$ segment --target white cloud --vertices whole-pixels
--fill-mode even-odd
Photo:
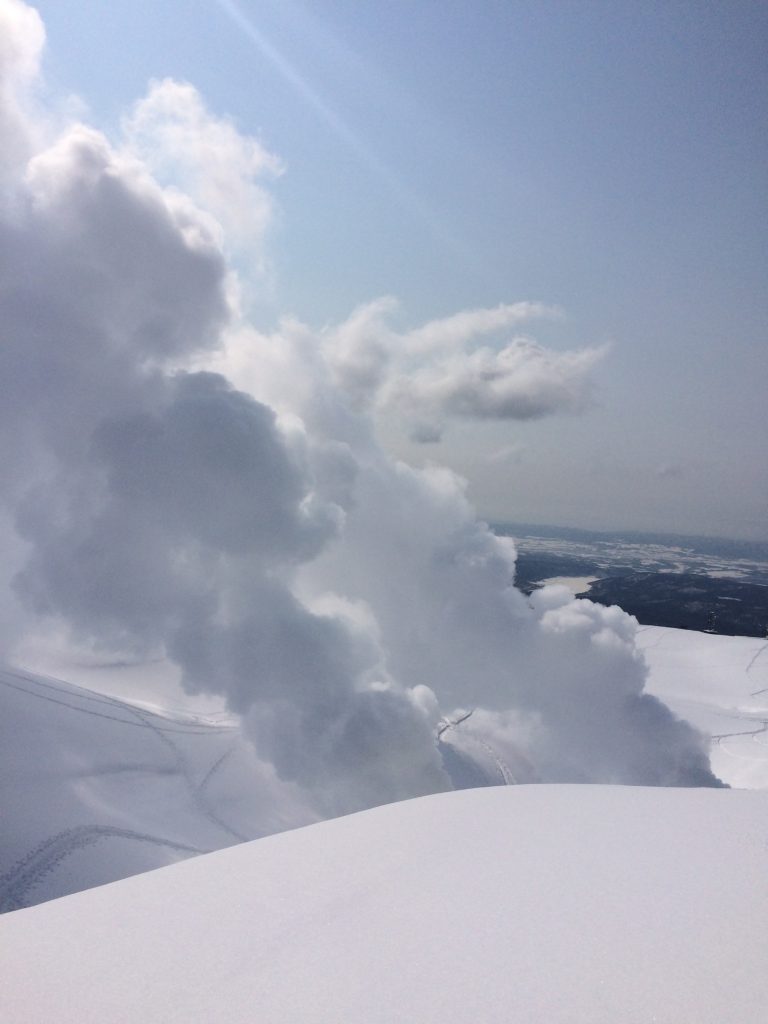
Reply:
[[[398,350],[403,348],[402,338],[388,326],[387,317],[398,309],[398,304],[394,298],[386,296],[358,307],[342,324],[325,332],[324,343],[338,386],[349,395],[352,402],[357,408],[363,408],[372,401],[384,385],[390,372],[391,364],[398,359]]]
[[[402,333],[389,325],[389,318],[398,307],[392,298],[383,298],[357,309],[347,321],[323,334],[323,343],[339,387],[346,391],[356,409],[368,407],[404,418],[410,439],[428,444],[441,438],[445,423],[453,418],[525,420],[560,413],[579,413],[590,405],[592,371],[608,350],[604,347],[561,352],[548,349],[527,338],[517,337],[477,348],[477,339],[484,335],[502,333],[527,319],[559,316],[558,311],[537,303],[523,302],[486,309],[467,310]]]
[[[580,412],[588,405],[590,394],[589,372],[604,355],[605,349],[585,349],[574,352],[554,353],[527,339],[517,338],[499,350],[485,347],[455,355],[394,378],[389,385],[388,400],[409,410],[432,410],[443,415],[482,419],[504,419],[527,420],[559,412]]]
[[[265,235],[273,217],[273,200],[268,191],[259,183],[260,179],[281,173],[282,165],[257,139],[242,135],[230,121],[210,115],[196,89],[190,84],[166,79],[152,83],[146,96],[137,102],[122,125],[129,151],[137,155],[161,181],[173,182],[214,216],[223,229],[223,236],[228,244],[263,256]]]
[[[521,323],[534,319],[558,319],[562,315],[558,309],[541,303],[523,301],[511,304],[501,304],[496,307],[465,310],[445,318],[432,321],[408,333],[408,351],[414,354],[425,354],[459,349],[479,336],[507,330]]]
[[[223,239],[229,214],[221,205],[222,179],[206,193],[204,171],[226,150],[238,161],[261,158],[230,124],[209,121],[193,92],[164,87],[147,110],[184,110],[177,123],[182,153],[202,153],[194,195],[160,184],[149,165],[86,126],[74,125],[35,155],[14,183],[22,202],[12,218],[0,216],[0,243],[9,257],[0,268],[2,493],[16,535],[7,540],[17,564],[16,591],[35,615],[49,615],[110,652],[153,649],[175,660],[189,689],[220,692],[243,717],[260,755],[300,786],[325,814],[448,787],[433,732],[437,709],[473,705],[539,722],[520,748],[544,779],[643,782],[711,782],[702,740],[643,692],[644,666],[633,645],[634,621],[619,611],[544,593],[532,605],[513,586],[515,547],[476,520],[460,479],[443,469],[414,470],[390,459],[378,444],[370,406],[396,398],[423,414],[527,417],[582,406],[596,351],[554,354],[528,341],[466,351],[463,344],[539,309],[525,305],[468,313],[404,334],[388,328],[391,299],[361,307],[340,328],[318,333],[287,317],[270,336],[234,322]]]
[[[45,38],[45,30],[37,11],[18,0],[1,0],[0,5],[0,138],[2,142],[0,149],[0,185],[9,174],[18,170],[34,146],[36,134],[35,125],[30,119],[32,94],[37,81]]]

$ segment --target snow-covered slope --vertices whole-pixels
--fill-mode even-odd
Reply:
[[[637,642],[649,665],[650,673],[647,689],[662,699],[678,716],[687,720],[712,737],[711,760],[714,773],[733,787],[768,788],[768,641],[750,637],[721,636],[661,627],[640,627]]]
[[[92,690],[10,668],[0,671],[0,911],[17,909],[213,850],[315,821],[317,816],[297,788],[278,779],[271,767],[260,762],[236,723],[209,706],[197,709],[167,682],[153,679],[153,690],[140,689],[140,668],[79,671]],[[715,772],[732,785],[768,789],[768,655],[764,641],[645,627],[638,636],[651,666],[649,689],[667,701],[676,712],[717,737],[712,750]],[[497,755],[493,738],[484,736],[476,717],[448,733],[441,749],[456,787],[527,780],[525,768]],[[149,705],[148,696],[155,689],[175,710]]]
[[[284,832],[314,819],[300,793],[258,760],[235,722],[210,707],[163,709],[120,692],[136,693],[136,670],[89,676],[89,690],[12,668],[0,672],[3,831],[0,849],[0,902],[4,910],[29,907],[0,917],[3,976],[0,1017],[5,1022],[234,1022],[473,1022],[675,1022],[756,1024],[768,1015],[768,732],[768,649],[763,641],[643,627],[639,639],[650,665],[649,689],[713,736],[714,769],[730,784],[763,788],[760,792],[548,785],[496,787],[421,799]],[[223,847],[279,831],[257,842]]]
[[[648,1024],[759,1024],[768,1014],[768,792],[565,786],[519,786],[452,793],[391,805],[249,843],[0,918],[5,980],[0,990],[0,1018],[9,1024],[56,1020],[57,1024],[136,1024],[147,1022],[313,1024],[418,1022],[422,1024],[559,1024]]]
[[[316,820],[291,787],[276,779],[270,767],[261,764],[235,724],[219,715],[163,710],[6,667],[0,671],[0,803],[3,831],[0,837],[0,912],[8,911],[259,836]]]

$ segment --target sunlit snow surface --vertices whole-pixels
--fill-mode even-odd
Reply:
[[[0,1018],[5,1022],[252,1022],[505,1022],[687,1022],[763,1022],[768,1012],[768,645],[763,641],[642,626],[639,639],[650,665],[649,689],[713,736],[713,767],[726,782],[760,792],[547,785],[498,787],[415,800],[296,830],[314,818],[297,791],[258,760],[234,722],[212,707],[195,710],[167,681],[160,687],[169,710],[151,706],[147,691],[131,702],[119,696],[122,681],[136,695],[136,668],[85,673],[91,690],[10,668],[0,674],[3,826],[0,901],[6,913],[0,920],[4,983],[0,988]],[[84,892],[76,891],[153,867],[171,866]],[[219,848],[287,829],[295,830],[225,850]]]
[[[0,918],[5,980],[0,992],[0,1017],[4,1022],[55,1021],[59,1024],[143,1024],[147,1022],[311,1024],[411,1024],[509,1024],[510,1020],[548,1024],[710,1024],[763,1022],[768,1008],[768,898],[768,792],[548,785],[492,788],[433,796],[379,808],[236,847]]]
[[[636,644],[644,653],[650,668],[648,690],[661,698],[679,717],[684,718],[712,737],[711,759],[713,769],[720,778],[735,787],[768,788],[768,642],[757,638],[721,636],[668,628],[640,626]]]

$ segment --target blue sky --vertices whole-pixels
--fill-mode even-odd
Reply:
[[[252,319],[263,329],[288,311],[317,327],[342,320],[359,304],[387,294],[399,299],[398,322],[411,326],[467,309],[531,299],[563,308],[563,320],[533,325],[532,334],[555,350],[610,343],[610,351],[596,369],[594,405],[580,414],[525,421],[495,419],[453,424],[437,445],[413,444],[393,415],[381,422],[387,446],[410,462],[438,461],[463,473],[480,512],[493,517],[599,528],[625,527],[768,538],[765,199],[768,8],[759,3],[375,2],[272,2],[51,0],[37,4],[49,34],[45,79],[52,95],[77,94],[87,105],[89,119],[110,134],[153,77],[192,81],[216,115],[228,115],[280,157],[285,172],[269,184],[279,211],[268,242],[272,271],[253,301]]]

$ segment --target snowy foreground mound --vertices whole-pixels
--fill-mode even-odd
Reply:
[[[453,1024],[670,1022],[764,1022],[768,1013],[768,792],[550,785],[483,789],[417,799],[310,826],[191,860],[0,918],[5,982],[0,991],[0,1018],[8,1024],[36,1021],[78,1024],[160,1022],[323,1022]]]
[[[151,666],[79,670],[53,665],[39,666],[84,682],[87,689],[16,669],[0,670],[0,805],[3,823],[0,845],[0,912],[12,911],[237,843],[312,823],[319,817],[299,788],[278,778],[231,717],[182,693]],[[759,639],[715,636],[643,626],[638,637],[650,666],[648,689],[666,701],[675,712],[713,737],[712,762],[719,777],[734,787],[768,788],[768,645]],[[455,788],[528,780],[493,735],[482,732],[479,714],[444,734],[441,749],[452,771]]]
[[[764,641],[643,627],[638,637],[650,667],[648,689],[713,738],[713,767],[726,782],[758,791],[542,785],[499,786],[413,800],[318,824],[299,790],[277,778],[230,718],[214,707],[191,703],[146,667],[77,673],[87,689],[11,668],[0,671],[0,742],[3,833],[0,848],[0,910],[0,937],[4,982],[0,989],[0,1019],[6,1024],[52,1021],[62,1024],[237,1021],[480,1024],[527,1022],[755,1024],[768,1018],[768,678],[768,646]],[[444,734],[456,751],[472,755],[487,784],[502,782],[495,750],[471,719]]]

